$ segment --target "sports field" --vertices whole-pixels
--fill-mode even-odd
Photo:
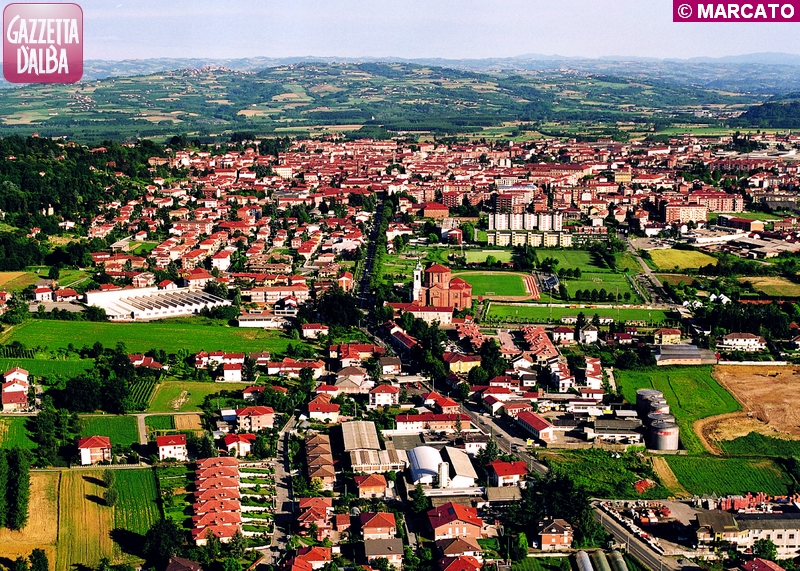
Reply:
[[[154,348],[162,349],[169,353],[175,353],[181,349],[186,349],[192,353],[204,350],[217,350],[243,352],[268,351],[276,353],[284,352],[289,344],[297,344],[298,340],[292,340],[282,332],[251,328],[236,328],[225,326],[196,324],[183,322],[137,323],[103,323],[59,321],[56,326],[50,321],[30,320],[12,328],[0,338],[1,343],[20,342],[29,348],[41,347],[50,349],[65,348],[71,343],[77,347],[90,346],[98,341],[107,347],[113,347],[121,341],[129,352],[145,352]]]
[[[570,297],[574,297],[575,293],[579,290],[586,291],[605,289],[607,293],[616,296],[618,291],[620,301],[623,302],[625,292],[631,294],[631,299],[635,302],[639,302],[639,297],[631,287],[630,282],[626,276],[622,274],[593,272],[582,272],[581,278],[577,279],[573,278],[563,278],[560,283],[565,283]]]
[[[768,296],[777,297],[800,297],[800,284],[793,282],[786,278],[775,276],[773,277],[744,277],[738,278],[740,282],[750,282],[756,290]]]
[[[483,296],[490,292],[494,295],[499,296],[524,296],[528,295],[521,275],[503,272],[466,272],[453,275],[464,280],[473,286],[473,296]]]
[[[89,359],[58,360],[54,359],[30,359],[0,358],[0,371],[6,371],[18,366],[26,370],[32,375],[37,377],[55,375],[62,375],[66,377],[71,377],[79,375],[89,369],[94,365],[94,361]]]
[[[28,423],[32,420],[28,417],[4,417],[0,419],[0,448],[6,449],[16,447],[27,449],[33,449],[37,445],[31,440],[28,428]]]
[[[501,262],[508,262],[512,261],[513,255],[512,251],[508,250],[470,250],[465,253],[467,263],[484,263],[487,257],[491,256]]]
[[[231,391],[242,390],[249,385],[242,383],[187,382],[177,381],[168,381],[159,384],[147,412],[176,412],[197,411],[207,395],[217,393],[221,391]]]
[[[595,313],[602,317],[605,316],[624,321],[633,320],[642,320],[659,323],[667,319],[666,313],[662,310],[630,309],[622,308],[618,310],[607,306],[587,307],[556,307],[550,308],[545,304],[513,305],[505,305],[493,302],[488,313],[488,318],[505,319],[514,322],[546,323],[551,315],[554,322],[559,322],[563,316],[576,316],[582,311],[589,321]]]
[[[792,479],[783,472],[773,460],[765,458],[732,458],[681,456],[666,456],[667,462],[683,487],[691,494],[702,495],[715,493],[719,496],[763,492],[773,495],[786,495]]]
[[[714,265],[718,264],[716,258],[702,252],[689,250],[661,249],[649,250],[650,256],[655,264],[659,269],[664,271],[688,269],[699,268],[710,264]]]
[[[106,436],[110,438],[112,445],[120,445],[129,446],[134,443],[139,443],[139,438],[137,420],[134,416],[109,415],[102,416],[84,416],[80,418],[81,427],[80,434],[81,438],[95,435]]]
[[[711,375],[712,366],[693,366],[689,367],[660,367],[656,369],[644,371],[631,371],[619,370],[615,371],[617,386],[629,403],[636,403],[636,390],[644,388],[653,388],[662,391],[680,428],[681,439],[684,446],[690,453],[701,453],[705,450],[694,431],[693,423],[700,419],[721,414],[738,411],[741,407],[731,394],[720,385]]]

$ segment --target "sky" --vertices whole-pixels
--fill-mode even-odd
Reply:
[[[768,51],[800,54],[800,36],[792,23],[672,23],[672,0],[363,0],[167,0],[86,0],[76,2],[84,9],[85,59],[134,59],[172,57],[224,58],[314,56],[333,57],[470,58],[511,57],[526,54],[538,54],[586,57],[616,56],[640,56],[664,58],[716,57]]]

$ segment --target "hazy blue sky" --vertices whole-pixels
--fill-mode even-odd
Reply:
[[[800,38],[795,24],[714,23],[700,24],[672,23],[672,0],[322,0],[221,0],[213,1],[196,0],[79,0],[84,12],[86,59],[119,59],[165,57],[336,56],[349,57],[376,56],[464,58],[505,57],[531,53],[592,57],[607,55],[627,55],[661,57],[721,56],[770,51],[800,53]]]

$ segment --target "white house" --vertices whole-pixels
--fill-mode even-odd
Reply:
[[[160,436],[156,438],[156,444],[158,451],[158,457],[160,461],[168,459],[174,459],[180,461],[188,461],[186,442],[186,435],[172,435],[170,436]]]
[[[237,363],[227,363],[223,365],[223,380],[226,382],[242,382],[242,365]]]
[[[717,344],[717,348],[724,351],[733,351],[756,352],[765,350],[767,346],[765,338],[749,333],[740,333],[736,332],[723,336],[721,342]]]
[[[389,406],[398,404],[400,390],[398,387],[388,384],[382,384],[372,389],[369,393],[369,406],[372,407]]]

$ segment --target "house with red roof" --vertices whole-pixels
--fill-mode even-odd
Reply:
[[[355,476],[354,479],[361,499],[368,498],[382,498],[385,496],[387,488],[387,482],[385,477],[381,474],[370,474],[368,475]]]
[[[78,440],[78,449],[81,460],[81,465],[89,465],[111,461],[111,443],[109,437],[101,436],[90,436]]]
[[[391,513],[387,512],[380,512],[376,513],[361,513],[359,519],[364,540],[389,539],[394,538],[397,532],[395,516]]]
[[[309,415],[309,419],[316,421],[330,424],[339,422],[339,417],[340,405],[331,403],[326,398],[318,397],[308,403],[307,407]]]
[[[369,395],[369,407],[372,408],[383,406],[391,406],[399,403],[400,388],[389,384],[383,384],[377,386],[370,390]]]
[[[250,432],[257,432],[264,429],[270,429],[274,427],[275,413],[271,407],[263,406],[253,406],[244,408],[236,409],[237,424],[239,429]]]
[[[429,523],[434,535],[434,540],[447,539],[458,537],[469,537],[475,539],[482,538],[483,521],[477,514],[477,509],[449,502],[427,512]]]
[[[256,439],[256,434],[227,434],[223,440],[224,445],[230,455],[234,455],[238,457],[244,457],[250,454],[252,446]]]
[[[443,557],[438,563],[439,571],[478,571],[481,567],[483,563],[474,557],[466,555],[462,555],[454,557]]]
[[[317,339],[321,335],[327,335],[329,332],[329,327],[326,325],[318,323],[312,323],[308,324],[301,324],[302,335],[304,339]]]
[[[184,462],[188,460],[186,442],[186,436],[182,434],[176,435],[160,436],[156,438],[156,444],[159,460],[173,459]]]
[[[312,547],[302,547],[299,549],[295,560],[305,562],[310,564],[312,569],[320,569],[332,560],[332,549],[329,547],[314,546]]]
[[[536,413],[528,411],[523,411],[518,414],[516,423],[536,438],[545,442],[551,442],[554,438],[554,426],[543,417]]]
[[[528,472],[527,464],[523,461],[512,461],[510,462],[498,459],[492,462],[487,466],[488,470],[488,477],[490,485],[498,487],[523,484]]]

